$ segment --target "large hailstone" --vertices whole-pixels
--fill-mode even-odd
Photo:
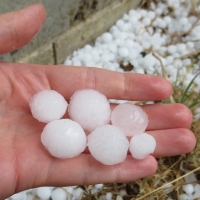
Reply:
[[[41,141],[42,143],[50,153],[53,156],[59,158],[71,158],[77,156],[85,150],[86,146],[86,136],[84,131],[78,123],[73,121],[69,119],[62,119],[60,120],[55,120],[49,123],[45,126],[41,135]]]
[[[150,154],[154,152],[156,145],[156,140],[150,135],[146,133],[141,133],[143,134],[136,135],[132,137],[130,141],[130,145],[129,149],[132,155],[135,159],[145,159]]]
[[[71,119],[79,123],[85,131],[91,132],[92,131],[99,126],[106,124],[108,124],[110,120],[110,114],[111,112],[109,103],[107,99],[104,95],[97,91],[92,89],[85,89],[83,90],[79,90],[71,97],[69,107],[69,114]]]
[[[126,136],[131,136],[143,133],[145,130],[148,124],[148,115],[144,112],[142,108],[140,108],[140,107],[130,103],[126,103],[118,105],[114,108],[111,114],[111,121],[114,126],[116,126],[124,132]]]
[[[68,105],[67,101],[66,101],[62,95],[57,92],[53,90],[44,90],[35,94],[32,98],[29,104],[30,106],[31,112],[33,116],[33,117],[42,122],[47,123],[54,120],[61,119],[65,113]]]
[[[116,127],[112,125],[104,125],[95,129],[88,137],[88,147],[91,154],[95,159],[106,165],[113,165],[124,161],[127,155],[127,153],[129,146],[129,142],[125,135],[121,130]]]

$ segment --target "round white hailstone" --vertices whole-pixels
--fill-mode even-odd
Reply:
[[[187,48],[190,50],[192,50],[194,47],[194,43],[189,41],[189,42],[186,43]]]
[[[128,14],[125,13],[122,18],[124,21],[128,21],[129,19],[129,18]]]
[[[179,200],[193,200],[186,194],[180,194],[179,196]]]
[[[129,22],[133,25],[137,24],[138,22],[138,21],[137,17],[133,17],[129,19]]]
[[[131,49],[134,45],[134,41],[130,39],[126,39],[124,43],[124,46],[129,49],[130,47]]]
[[[88,147],[91,154],[95,159],[102,163],[106,165],[113,165],[124,161],[127,155],[129,144],[128,140],[125,135],[121,130],[116,127],[112,125],[104,125],[95,129],[88,137]]]
[[[99,190],[103,188],[104,185],[102,184],[95,184],[95,188]]]
[[[112,198],[112,193],[111,192],[107,192],[105,196],[105,199],[107,200],[111,200]]]
[[[110,116],[111,112],[109,103],[106,97],[106,96],[95,90],[91,89],[85,89],[83,90],[79,90],[73,94],[73,95],[70,100],[69,109],[69,114],[71,119],[79,123],[85,131],[91,132],[92,131],[99,126],[106,124],[108,124],[110,120]]]
[[[167,24],[164,20],[160,20],[162,21],[158,22],[158,27],[162,28],[162,29],[166,28]]]
[[[163,9],[157,8],[155,11],[156,16],[157,15],[161,15],[163,11],[161,10]]]
[[[66,111],[68,104],[67,102],[62,95],[57,92],[53,90],[44,90],[35,94],[30,101],[29,105],[32,113],[33,117],[42,122],[47,123],[54,120],[62,118]]]
[[[136,73],[145,74],[145,73],[144,69],[140,68],[135,68],[134,70]]]
[[[72,65],[72,61],[68,59],[66,61],[65,59],[64,65],[71,66]]]
[[[68,187],[64,187],[64,188],[67,192],[68,195],[72,195],[73,193],[74,187],[72,186],[66,186]]]
[[[53,200],[66,200],[67,198],[67,194],[64,190],[60,188],[56,188],[52,193],[51,197],[52,199]]]
[[[116,22],[116,26],[121,29],[121,28],[124,24],[124,21],[120,19]]]
[[[194,23],[199,19],[195,16],[190,16],[188,20],[189,20],[189,22],[193,24]]]
[[[32,194],[28,194],[25,200],[33,200],[35,197],[36,196]]]
[[[162,19],[168,24],[170,24],[172,20],[171,21],[171,17],[167,16],[166,16]]]
[[[186,51],[186,45],[184,44],[178,44],[176,45],[177,49],[177,52],[181,53],[182,52]]]
[[[116,46],[120,46],[118,47],[124,46],[124,40],[120,39],[115,39],[114,42]],[[118,51],[118,50],[117,49],[117,51]]]
[[[74,60],[73,62],[72,60],[72,65],[75,66],[82,66],[81,62],[78,60]]]
[[[147,12],[147,10],[143,9],[142,9],[138,11],[141,15],[142,17],[146,16]]]
[[[11,198],[11,200],[26,200],[27,196],[26,192],[24,191],[13,195],[9,198]]]
[[[107,43],[111,42],[113,38],[112,34],[111,34],[107,32],[103,34],[102,37],[102,41],[106,43]]]
[[[166,59],[166,61],[168,65],[172,64],[173,60],[174,62],[174,57],[172,56],[168,56]]]
[[[196,199],[200,197],[200,184],[196,184],[194,187],[194,194],[192,195],[194,200],[195,199]]]
[[[143,133],[147,127],[148,123],[148,116],[143,110],[143,109],[138,106],[135,105],[130,103],[126,103],[118,105],[114,108],[111,114],[111,121],[114,126],[116,126],[124,132],[126,136],[131,136]]]
[[[126,195],[127,195],[127,194],[126,190],[122,189],[123,190],[119,190],[121,191],[119,192],[122,197]]]
[[[172,45],[168,46],[167,50],[169,54],[174,54],[176,51],[177,50],[175,45]]]
[[[142,23],[145,25],[143,26],[147,26],[151,24],[151,20],[150,19],[146,17],[147,18],[143,18]]]
[[[52,191],[50,187],[40,187],[38,188],[37,189],[37,196],[42,199],[45,200],[49,199],[51,196]]]
[[[143,48],[146,49],[150,49],[151,45],[151,43],[147,41],[144,41],[142,44]]]
[[[144,59],[144,63],[145,67],[152,67],[156,64],[156,60],[154,56],[151,54],[149,54],[145,56]]]
[[[60,120],[55,120],[49,123],[45,126],[41,135],[41,141],[42,143],[50,153],[51,155],[56,157],[59,158],[71,158],[77,156],[85,150],[86,146],[86,137],[85,133],[79,124],[69,119],[62,119]]]
[[[128,57],[129,55],[129,50],[126,48],[123,47],[119,48],[118,52],[121,57]]]
[[[101,61],[104,62],[109,62],[110,61],[110,57],[108,53],[103,53],[100,58]]]
[[[191,65],[192,61],[191,63],[191,59],[187,58],[185,59],[183,59],[182,64],[185,66]]]
[[[130,141],[130,145],[129,149],[132,155],[135,159],[145,159],[150,154],[154,152],[156,145],[156,140],[150,135],[146,133],[141,133],[141,134],[133,136]]]
[[[151,20],[153,20],[155,17],[156,16],[154,12],[152,11],[148,11],[146,15],[146,17],[150,19]]]
[[[194,191],[194,186],[191,184],[187,184],[182,186],[182,190],[187,194],[189,195],[193,193]]]
[[[124,23],[124,24],[121,28],[122,31],[126,32],[130,31],[132,27],[131,23]]]
[[[179,19],[179,23],[182,25],[184,25],[188,23],[188,19],[185,17],[183,17]]]
[[[77,200],[83,199],[82,198],[83,192],[84,192],[82,188],[79,187],[73,190],[73,197]]]

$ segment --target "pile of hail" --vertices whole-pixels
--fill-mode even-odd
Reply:
[[[156,141],[150,134],[145,133],[148,123],[148,117],[141,107],[128,103],[121,104],[117,106],[111,111],[109,102],[104,94],[92,89],[83,89],[75,92],[71,98],[69,104],[67,102],[61,94],[53,90],[44,90],[37,93],[33,96],[30,102],[30,107],[33,117],[42,122],[47,123],[41,134],[41,141],[44,146],[52,156],[63,159],[76,157],[85,150],[87,145],[92,156],[100,162],[106,165],[113,165],[122,162],[126,159],[128,148],[135,159],[145,159],[149,154],[153,153],[156,146]],[[69,119],[61,119],[65,114],[68,109]],[[126,136],[132,137],[130,143]]]

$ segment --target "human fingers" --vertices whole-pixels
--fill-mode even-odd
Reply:
[[[54,159],[49,168],[44,170],[48,170],[48,174],[45,180],[36,177],[35,184],[33,187],[37,187],[43,185],[65,186],[68,185],[84,185],[100,183],[126,182],[142,178],[148,176],[152,174],[156,171],[157,167],[157,163],[155,159],[151,156],[143,160],[137,160],[133,159],[129,154],[123,163],[114,165],[110,165],[110,166],[102,164],[97,161],[89,154],[82,154],[76,158],[63,160],[59,159]]]
[[[153,156],[158,157],[163,157],[179,155],[187,153],[193,150],[196,144],[196,139],[194,135],[190,130],[182,128],[179,128],[175,129],[162,130],[152,131],[147,132],[156,139],[156,148],[153,154]]]
[[[1,26],[0,33],[0,54],[4,54],[13,51],[22,47],[28,43],[32,40],[41,28],[44,22],[46,14],[44,7],[40,4],[35,4],[24,9],[0,15],[0,22]]]
[[[81,67],[70,67],[62,66],[64,67],[45,66],[46,74],[52,89],[56,90],[65,96],[66,100],[70,98],[74,92],[80,89],[90,88],[95,89],[99,91],[107,96],[107,98],[114,99],[139,100],[155,100],[167,98],[171,94],[172,90],[171,85],[167,80],[161,77],[152,75],[147,75],[132,73],[123,73],[115,72],[104,69],[93,68]]]

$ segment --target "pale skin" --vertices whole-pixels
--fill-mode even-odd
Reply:
[[[0,181],[0,199],[6,198],[17,192],[31,188],[43,186],[61,186],[132,181],[153,174],[157,168],[157,163],[154,157],[160,157],[177,155],[189,152],[194,148],[196,141],[193,133],[186,128],[191,124],[192,119],[192,115],[188,108],[180,104],[165,104],[149,105],[143,106],[149,117],[148,133],[154,136],[157,142],[157,146],[154,154],[143,160],[135,160],[129,154],[124,162],[113,166],[106,166],[93,159],[87,150],[79,156],[71,159],[58,159],[53,157],[45,150],[40,141],[40,135],[45,124],[39,122],[32,117],[28,104],[31,97],[38,91],[46,89],[52,89],[57,91],[63,95],[67,101],[77,89],[92,88],[101,92],[111,99],[142,100],[157,100],[164,99],[170,96],[173,91],[169,82],[163,78],[156,76],[145,75],[129,73],[121,73],[95,68],[38,65],[0,62]],[[0,16],[0,54],[7,53],[24,46],[35,36],[42,26],[44,22],[46,13],[44,8],[41,4],[36,4],[22,10],[10,13],[4,14]]]

